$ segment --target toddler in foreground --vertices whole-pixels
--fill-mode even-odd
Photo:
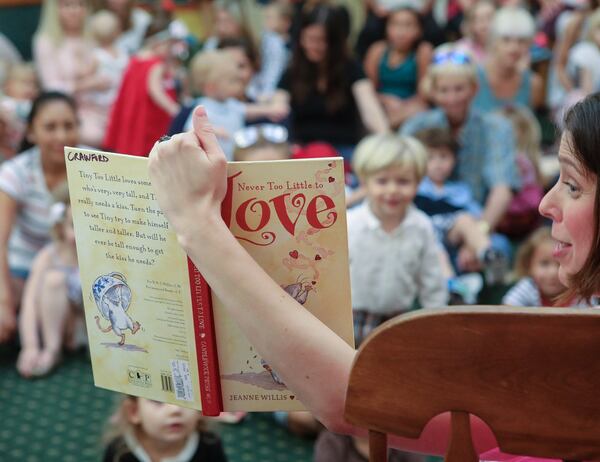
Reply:
[[[103,458],[103,462],[141,462],[161,460],[184,462],[226,462],[227,460],[219,438],[213,433],[206,431],[206,426],[199,411],[137,397],[125,396],[117,410],[111,418],[105,437],[108,442]]]

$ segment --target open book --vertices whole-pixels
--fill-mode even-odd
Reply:
[[[206,415],[215,415],[222,411],[300,410],[304,407],[287,388],[275,370],[258,355],[180,247],[156,201],[147,173],[148,159],[76,148],[65,148],[68,178],[94,378],[97,386],[125,393],[203,410]],[[228,191],[222,206],[222,217],[236,238],[277,283],[304,308],[319,318],[348,343],[353,345],[353,337],[342,160],[337,158],[286,161],[230,163],[228,167]]]

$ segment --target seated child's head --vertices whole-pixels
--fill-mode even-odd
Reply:
[[[404,217],[407,208],[412,202],[416,194],[418,186],[426,171],[427,153],[422,143],[413,137],[388,134],[369,135],[359,143],[353,155],[352,166],[360,182],[365,188],[371,210],[380,220],[401,221]]]
[[[447,128],[430,128],[419,131],[414,136],[425,145],[428,152],[427,167],[426,174],[433,183],[440,186],[444,184],[452,174],[457,160],[458,144]]]
[[[290,146],[288,142],[288,133],[286,128],[280,125],[270,124],[262,124],[249,126],[235,132],[233,136],[235,147],[233,156],[235,161],[254,161],[277,160],[285,160],[290,158]]]
[[[206,51],[198,53],[193,57],[190,66],[190,74],[192,85],[192,90],[197,93],[219,101],[223,101],[229,98],[236,98],[241,93],[243,93],[243,83],[239,73],[237,64],[226,51],[220,50],[214,51]]]
[[[488,40],[492,21],[496,10],[496,6],[492,0],[479,0],[467,9],[462,26],[464,35],[469,37],[474,41],[480,45],[486,45]]]
[[[457,49],[451,44],[444,44],[436,49],[424,79],[421,85],[424,91],[435,105],[440,107],[445,113],[450,122],[460,122],[464,121],[472,101],[478,90],[478,83],[476,69],[471,56],[465,52]]]
[[[131,433],[144,448],[144,442],[151,441],[153,446],[159,445],[163,450],[168,449],[175,454],[183,449],[189,437],[195,432],[204,430],[204,422],[199,411],[170,404],[132,396],[125,396],[117,410],[110,420],[110,426],[107,431],[106,440]]]
[[[109,10],[100,10],[90,17],[89,29],[92,37],[99,46],[103,47],[112,45],[121,33],[121,24],[117,15]]]
[[[286,36],[289,32],[291,26],[293,15],[293,10],[290,4],[276,1],[267,5],[264,9],[264,25],[266,29],[274,32],[282,36]]]
[[[33,65],[29,63],[19,63],[11,66],[8,71],[4,84],[4,94],[12,98],[20,100],[27,100],[32,101],[39,94],[39,87],[36,73]]]
[[[530,277],[535,283],[542,297],[550,300],[562,293],[566,288],[560,281],[558,276],[559,266],[557,262],[553,257],[553,251],[555,244],[549,227],[542,227],[534,231],[520,248],[517,254],[515,265],[515,275],[519,278]]]

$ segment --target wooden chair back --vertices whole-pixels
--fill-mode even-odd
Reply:
[[[600,460],[600,311],[591,309],[522,308],[466,306],[434,310],[420,310],[394,318],[379,327],[361,345],[353,366],[347,392],[345,418],[353,424],[370,430],[371,462],[387,462],[387,433],[417,439],[427,422],[436,415],[450,411],[452,426],[445,462],[475,462],[479,460],[471,441],[469,414],[477,415],[492,429],[502,452],[575,461]]]

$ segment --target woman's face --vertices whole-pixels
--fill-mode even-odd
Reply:
[[[401,10],[392,14],[389,18],[386,29],[388,41],[393,48],[403,51],[408,51],[412,49],[415,43],[421,34],[421,28],[415,14],[405,10]]]
[[[474,11],[470,29],[471,29],[471,33],[474,40],[481,45],[485,45],[489,34],[490,28],[495,11],[495,9],[490,3],[481,3]]]
[[[238,76],[241,80],[244,88],[246,88],[250,82],[254,74],[254,70],[251,62],[242,47],[232,47],[227,49],[228,52],[237,66]]]
[[[228,38],[235,38],[241,36],[241,26],[230,12],[225,9],[220,8],[216,11],[215,24],[215,34],[219,39]]]
[[[58,15],[60,24],[64,32],[69,33],[77,33],[82,32],[87,12],[85,0],[58,0]]]
[[[569,277],[577,273],[583,266],[592,248],[594,233],[594,212],[597,177],[593,173],[587,172],[577,159],[572,151],[569,132],[565,132],[562,137],[559,152],[560,175],[558,181],[543,199],[539,207],[540,213],[544,216],[552,220],[552,236],[555,241],[553,256],[559,263],[559,270],[558,275],[561,282],[568,286]]]
[[[529,38],[508,36],[504,36],[494,39],[494,53],[498,60],[505,65],[517,67],[521,63],[523,58],[527,55],[531,41]]]
[[[477,85],[471,77],[459,74],[447,74],[435,77],[433,84],[433,89],[432,96],[435,104],[443,110],[451,123],[462,123],[466,118],[471,102],[475,95],[477,90]]]
[[[107,8],[116,14],[121,17],[128,13],[130,9],[131,0],[106,0],[106,4]]]
[[[324,26],[320,24],[313,24],[306,27],[301,31],[300,38],[300,44],[308,60],[313,63],[321,63],[326,59],[328,44],[327,46],[326,32]]]
[[[64,101],[60,100],[54,100],[46,103],[39,108],[28,132],[28,139],[39,148],[42,155],[45,160],[52,163],[64,164],[64,146],[75,146],[79,143],[78,132],[78,123],[76,115],[70,105]]]

